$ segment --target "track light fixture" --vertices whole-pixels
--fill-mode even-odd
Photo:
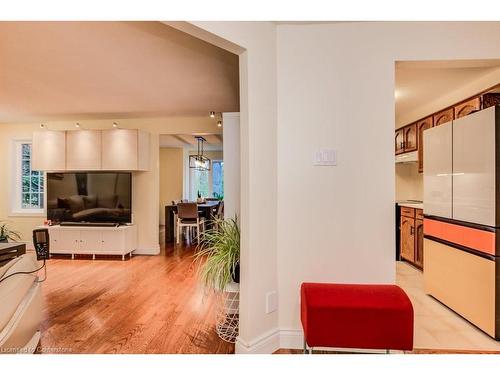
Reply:
[[[222,122],[220,119],[217,123],[217,125],[219,128],[222,127]]]
[[[40,124],[40,128],[44,129],[45,127],[45,125],[44,124]]]
[[[75,125],[76,128],[80,128],[80,125],[77,121]]]
[[[210,118],[215,118],[215,112],[214,111],[210,111]]]
[[[113,128],[117,128],[118,126],[119,125],[115,122],[113,122]]]

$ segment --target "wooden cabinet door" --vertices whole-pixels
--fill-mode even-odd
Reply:
[[[433,116],[433,120],[434,126],[438,126],[451,121],[454,119],[454,110],[453,108],[449,108],[437,113]]]
[[[401,228],[400,237],[401,245],[400,243],[401,255],[402,258],[411,262],[414,262],[415,254],[415,219],[402,216],[401,219]]]
[[[454,118],[457,119],[470,114],[471,113],[480,110],[481,105],[480,98],[481,97],[476,97],[460,104],[456,106],[455,105],[454,112],[455,114]]]
[[[413,151],[417,150],[417,127],[415,123],[404,128],[404,151],[407,152]]]
[[[423,162],[424,143],[423,134],[424,130],[431,128],[433,125],[433,120],[432,116],[422,120],[417,123],[417,134],[418,156],[418,172],[423,172],[424,160]]]
[[[395,155],[400,154],[404,152],[404,129],[405,128],[396,130],[395,135]]]
[[[485,109],[495,105],[500,105],[500,94],[498,93],[487,93],[482,96],[482,109]]]
[[[415,257],[414,262],[418,267],[423,268],[423,220],[419,219],[418,219],[416,220],[415,221],[415,234],[416,232],[415,241]]]

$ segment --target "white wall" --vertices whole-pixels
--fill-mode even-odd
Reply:
[[[423,173],[418,173],[418,163],[399,163],[395,165],[395,188],[396,200],[423,200]]]
[[[236,345],[236,353],[255,352],[268,352],[279,346],[277,311],[266,313],[266,292],[277,291],[277,223],[276,219],[277,195],[277,149],[276,128],[277,124],[276,83],[276,24],[269,22],[194,22],[189,24],[173,22],[169,24],[240,55],[240,95],[241,197],[241,272],[240,295],[240,318],[239,335]]]
[[[224,161],[224,202],[225,218],[240,217],[240,181],[241,177],[240,168],[240,118],[239,113],[223,113],[223,139]]]
[[[500,54],[500,23],[380,23],[348,23],[305,25],[279,25],[277,34],[278,108],[278,266],[280,299],[279,310],[279,329],[291,331],[281,344],[300,347],[299,292],[300,282],[307,281],[370,283],[393,283],[395,279],[394,250],[394,223],[395,175],[393,147],[394,117],[394,61],[399,60],[427,60],[499,58]],[[332,147],[338,149],[338,166],[329,168],[311,166],[311,154],[317,147]]]

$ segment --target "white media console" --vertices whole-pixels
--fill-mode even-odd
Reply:
[[[127,225],[115,227],[68,226],[53,225],[40,227],[49,229],[50,247],[50,254],[71,254],[73,259],[75,254],[81,254],[92,255],[94,260],[96,255],[121,255],[123,261],[128,253],[129,257],[137,248],[137,229],[135,225]]]

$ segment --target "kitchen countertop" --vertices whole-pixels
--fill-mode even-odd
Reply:
[[[410,201],[398,201],[400,202],[395,202],[400,206],[412,208],[421,209],[423,210],[423,203],[421,203]]]

